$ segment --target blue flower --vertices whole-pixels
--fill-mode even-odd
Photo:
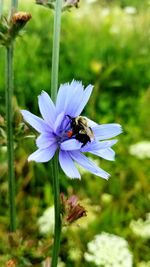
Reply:
[[[109,174],[99,167],[92,161],[85,156],[84,153],[88,152],[108,160],[114,160],[115,153],[112,149],[111,146],[115,144],[118,140],[105,140],[116,136],[122,132],[121,126],[118,124],[106,124],[100,125],[88,119],[88,126],[92,132],[94,138],[90,140],[85,144],[79,141],[76,134],[69,135],[70,131],[72,131],[72,119],[77,117],[80,115],[88,101],[92,92],[93,87],[90,85],[85,88],[85,91],[81,82],[75,81],[74,80],[70,83],[64,84],[60,86],[57,96],[56,104],[55,106],[48,94],[43,91],[38,97],[38,101],[40,112],[43,118],[40,118],[26,110],[21,110],[24,120],[30,125],[40,134],[36,140],[37,150],[29,156],[28,161],[47,162],[52,159],[57,149],[59,152],[59,162],[62,169],[67,176],[71,178],[81,178],[80,174],[75,164],[75,162],[92,173],[108,180]]]

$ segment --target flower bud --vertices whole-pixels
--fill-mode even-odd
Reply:
[[[31,14],[26,12],[16,12],[18,13],[14,13],[11,18],[7,19],[6,17],[2,16],[0,19],[0,44],[7,47],[11,45],[11,44],[18,35],[19,37],[20,32],[25,25],[31,18]]]
[[[22,25],[21,26],[27,23],[27,21],[31,19],[31,14],[26,12],[20,12],[22,11],[15,13],[14,13],[11,19],[13,24],[18,24],[18,26]]]
[[[85,216],[86,216],[86,212],[85,208],[78,203],[78,197],[75,195],[70,196],[67,200],[62,192],[61,196],[62,210],[62,212],[64,224],[70,224],[82,217]]]

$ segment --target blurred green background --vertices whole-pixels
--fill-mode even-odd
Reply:
[[[69,82],[73,79],[81,80],[85,86],[90,83],[94,85],[94,91],[84,114],[99,123],[108,123],[117,122],[123,126],[123,134],[118,137],[119,141],[115,147],[116,155],[116,162],[110,162],[100,159],[94,158],[102,168],[112,174],[108,182],[83,171],[82,181],[68,179],[61,172],[60,177],[61,191],[68,195],[72,193],[77,194],[87,210],[87,217],[80,220],[78,224],[64,230],[62,236],[60,256],[63,266],[72,267],[89,266],[95,266],[94,263],[85,262],[84,253],[87,249],[87,244],[95,235],[105,231],[125,238],[129,244],[129,248],[133,255],[133,266],[142,267],[150,267],[150,222],[145,221],[150,208],[150,194],[149,190],[150,176],[150,145],[149,141],[150,133],[150,31],[150,1],[129,0],[103,1],[88,0],[78,4],[79,8],[63,13],[62,18],[62,26],[60,50],[60,60],[59,83]],[[8,193],[6,151],[5,106],[5,49],[0,47],[0,146],[0,241],[0,258],[1,266],[5,266],[5,262],[13,256],[17,259],[18,266],[41,266],[41,262],[48,254],[52,246],[52,237],[50,233],[44,235],[39,231],[38,219],[48,207],[53,205],[53,197],[52,182],[49,164],[28,163],[27,158],[36,148],[34,138],[26,137],[34,134],[25,127],[18,109],[25,108],[36,114],[39,114],[37,97],[43,89],[50,93],[53,15],[52,11],[37,5],[32,1],[21,1],[20,10],[29,11],[32,15],[32,19],[26,27],[25,34],[16,40],[14,58],[15,83],[14,94],[14,125],[16,190],[17,220],[19,231],[14,249],[10,249],[10,239],[7,243],[7,234],[9,227]],[[142,222],[138,234],[132,226],[133,220],[137,222],[141,218]],[[142,143],[139,149],[132,144]],[[146,235],[141,233],[147,224]],[[75,248],[79,248],[75,256],[72,252]],[[7,3],[4,8],[5,12],[9,9]]]

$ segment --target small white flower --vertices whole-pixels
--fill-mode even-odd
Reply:
[[[126,6],[124,9],[125,13],[131,15],[138,13],[137,12],[136,8],[132,6]]]
[[[137,157],[137,158],[142,159],[146,158],[150,158],[150,141],[142,141],[140,142],[139,142],[130,146],[129,151],[130,154]]]
[[[121,237],[111,234],[103,232],[102,234],[98,235],[95,236],[94,240],[88,243],[88,251],[84,255],[86,261],[94,263],[96,266],[111,267],[132,267],[133,265],[132,255],[128,248],[128,244],[126,240]]]
[[[136,235],[141,237],[145,239],[149,239],[150,237],[150,214],[149,212],[146,216],[146,220],[145,221],[141,218],[140,218],[136,221],[133,220],[132,222],[131,220],[130,227],[134,234],[136,234]]]
[[[52,207],[47,208],[44,212],[42,216],[38,219],[38,224],[40,233],[42,234],[46,234],[48,233],[53,234],[54,232],[54,206],[50,206]]]

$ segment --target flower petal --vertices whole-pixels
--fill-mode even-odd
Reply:
[[[60,128],[65,116],[64,112],[61,112],[57,117],[53,127],[54,133],[59,134],[59,132]]]
[[[74,113],[74,117],[76,117],[80,115],[88,101],[91,95],[93,88],[93,86],[92,85],[88,85],[86,89],[85,89],[83,94],[82,99],[79,106],[75,105],[77,106],[76,112]]]
[[[21,113],[25,121],[29,124],[36,130],[40,133],[45,132],[51,132],[51,128],[48,126],[44,120],[38,117],[30,112],[25,110],[21,110]]]
[[[73,80],[69,85],[69,83],[61,85],[59,89],[56,102],[56,106],[57,114],[59,114],[62,110],[63,109],[66,115],[70,115],[70,116],[74,117],[73,110],[77,108],[75,107],[78,107],[82,99],[83,95],[83,87],[81,82]]]
[[[52,144],[52,145],[44,149],[39,149],[37,150],[29,156],[28,161],[44,162],[48,162],[54,155],[57,148],[57,144]]]
[[[71,86],[69,93],[68,99],[65,111],[66,111],[66,114],[71,116],[72,117],[76,117],[76,111],[77,109],[80,105],[83,98],[84,90],[83,90],[84,88],[81,82],[76,81],[72,81]]]
[[[118,140],[114,139],[114,140],[103,141],[99,142],[100,141],[94,141],[90,143],[89,141],[82,149],[81,148],[82,152],[90,152],[92,153],[94,151],[98,151],[112,146],[117,143]]]
[[[120,124],[117,124],[114,123],[110,124],[104,124],[92,127],[92,130],[94,134],[96,140],[104,140],[110,138],[111,138],[118,135],[122,132],[122,128]]]
[[[41,149],[46,148],[50,146],[54,143],[56,143],[56,140],[54,136],[50,133],[44,133],[40,135],[36,140],[36,145],[39,146],[37,147]]]
[[[41,95],[38,96],[39,106],[40,111],[43,118],[51,127],[52,129],[56,118],[56,112],[54,104],[48,94],[44,91],[42,91]]]
[[[84,168],[91,172],[92,173],[103,178],[108,179],[110,175],[99,167],[93,162],[90,160],[84,155],[78,151],[70,151],[72,152],[68,152],[72,158],[74,160],[80,165]]]
[[[81,148],[82,144],[82,143],[75,139],[70,139],[68,140],[67,140],[61,143],[60,149],[61,148],[63,150],[71,151],[72,150],[79,150]]]
[[[79,178],[79,179],[81,178],[80,174],[74,164],[73,161],[68,153],[68,152],[60,150],[59,155],[59,162],[61,167],[67,176],[71,178]]]
[[[68,93],[69,87],[69,83],[64,83],[66,84],[60,85],[57,96],[56,103],[56,110],[57,114],[58,114],[62,112],[62,108],[64,111],[64,104],[65,104]]]
[[[114,161],[115,159],[115,154],[114,150],[110,148],[105,148],[107,149],[96,150],[98,151],[94,150],[96,151],[91,151],[91,153],[98,156],[103,158],[107,160]]]

